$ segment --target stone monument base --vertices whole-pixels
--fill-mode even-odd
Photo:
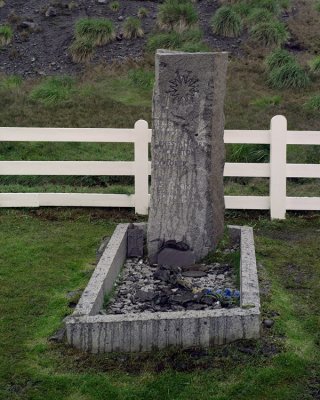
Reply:
[[[93,353],[110,352],[128,352],[147,351],[164,348],[168,346],[193,347],[205,347],[224,344],[240,339],[260,338],[260,299],[252,227],[228,226],[233,240],[240,242],[240,308],[194,311],[162,312],[134,314],[106,315],[99,315],[106,294],[110,292],[127,256],[127,239],[129,224],[119,224],[109,242],[73,314],[65,319],[68,343],[76,348]],[[146,232],[147,224],[136,224]]]

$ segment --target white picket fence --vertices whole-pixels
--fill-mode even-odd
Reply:
[[[96,175],[123,176],[133,175],[135,179],[135,195],[118,194],[70,193],[0,193],[0,207],[76,206],[103,207],[134,207],[137,214],[147,214],[149,201],[148,184],[148,177],[151,173],[151,163],[148,159],[148,146],[151,140],[151,132],[146,121],[140,120],[135,123],[134,129],[92,128],[0,128],[0,141],[18,142],[22,141],[37,142],[130,142],[134,143],[134,161],[0,161],[0,175],[67,175],[90,176]],[[225,163],[224,176],[229,177],[268,177],[270,182],[270,189],[269,196],[225,196],[225,204],[227,209],[270,209],[271,218],[283,219],[287,210],[320,210],[320,192],[318,197],[286,197],[286,178],[320,178],[320,164],[287,164],[286,159],[287,144],[306,145],[320,145],[320,131],[288,131],[286,118],[282,116],[272,117],[270,130],[225,130],[224,139],[226,143],[259,144],[270,144],[270,163]]]

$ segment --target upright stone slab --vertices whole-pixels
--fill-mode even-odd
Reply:
[[[223,111],[226,81],[227,53],[187,53],[158,50],[156,56],[156,80],[153,101],[153,129],[151,149],[152,153],[152,173],[151,200],[148,227],[148,252],[151,259],[155,257],[161,244],[168,240],[184,241],[193,249],[197,260],[201,258],[214,249],[224,230],[224,208],[223,173],[225,154],[223,137],[224,131],[224,115]]]

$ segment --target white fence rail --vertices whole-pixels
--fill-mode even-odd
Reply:
[[[103,207],[134,207],[136,212],[140,214],[147,214],[149,201],[148,186],[148,178],[151,173],[151,163],[148,159],[148,146],[151,140],[151,132],[146,121],[140,120],[135,123],[134,129],[68,128],[0,128],[0,142],[6,141],[15,142],[25,141],[36,142],[130,142],[134,143],[134,162],[118,161],[114,162],[106,161],[0,161],[0,175],[109,175],[122,176],[133,175],[135,179],[135,195],[115,194],[71,193],[0,193],[0,207],[76,206]],[[270,209],[271,218],[285,218],[286,210],[320,210],[320,192],[318,197],[286,197],[286,178],[320,178],[320,164],[287,164],[286,160],[287,144],[304,145],[320,145],[320,131],[315,132],[303,131],[288,131],[286,118],[282,116],[272,117],[270,130],[226,130],[224,135],[225,143],[270,144],[270,163],[226,163],[223,176],[230,177],[269,177],[270,187],[269,196],[225,196],[226,209]]]

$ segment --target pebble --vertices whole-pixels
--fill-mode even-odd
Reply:
[[[268,328],[271,328],[274,324],[274,320],[269,319],[265,319],[263,322],[264,326]]]

